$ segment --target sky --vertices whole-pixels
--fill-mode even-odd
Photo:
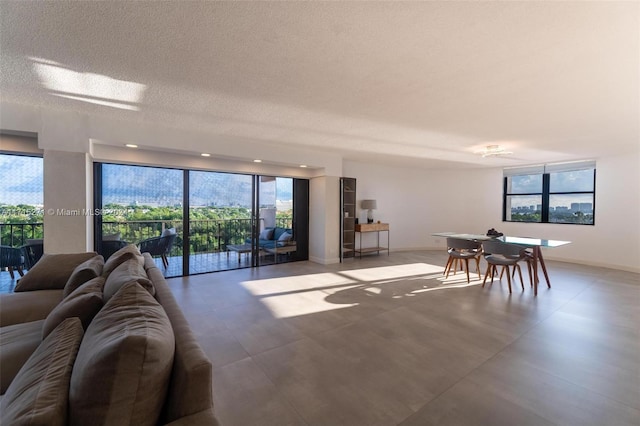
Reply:
[[[43,205],[43,159],[40,157],[32,157],[0,154],[0,203],[15,205],[21,204],[34,205]]]
[[[183,170],[146,167],[105,164],[103,168],[103,204],[113,203],[124,204],[146,204],[154,206],[170,206],[181,205],[183,188]],[[43,158],[0,154],[0,203],[15,205],[19,204],[36,205],[43,205]],[[210,172],[190,171],[191,195],[190,202],[191,206],[237,206],[251,208],[252,179],[250,175]],[[277,178],[273,180],[267,177],[261,184],[261,204],[275,205],[277,201],[292,201],[292,178]]]
[[[182,204],[183,184],[183,170],[106,164],[103,167],[103,206],[110,203],[127,204],[139,204],[155,206],[174,206]],[[252,175],[246,175],[216,172],[191,171],[189,176],[190,184],[190,206],[216,206],[221,207],[236,206],[250,208],[252,201]],[[261,204],[276,205],[276,200],[283,201],[288,201],[292,199],[292,178],[278,178],[274,180],[263,178],[260,197]]]

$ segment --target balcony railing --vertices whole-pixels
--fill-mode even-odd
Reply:
[[[251,219],[222,219],[218,220],[208,219],[190,220],[189,240],[191,254],[220,252],[226,250],[227,245],[233,245],[244,244],[251,236]],[[183,254],[183,240],[184,236],[182,220],[142,220],[139,221],[103,222],[102,232],[104,237],[117,234],[118,238],[129,243],[137,244],[146,239],[160,236],[165,229],[175,228],[177,233],[176,240],[170,254],[172,256],[179,256]],[[1,244],[16,247],[26,244],[28,239],[43,239],[43,223],[2,223],[0,227]],[[276,218],[276,226],[286,228],[292,228],[292,218]]]
[[[191,254],[225,252],[228,245],[235,245],[244,244],[251,237],[251,219],[194,219],[189,221],[189,244]],[[182,220],[161,220],[151,221],[103,222],[103,236],[118,234],[121,240],[136,244],[145,239],[160,236],[165,229],[176,228],[177,236],[170,254],[172,256],[179,256],[183,254],[183,243],[184,233]],[[292,228],[292,218],[276,218],[276,227]]]
[[[29,239],[43,239],[43,222],[38,223],[0,223],[0,244],[3,245],[15,247],[19,247],[26,244]]]

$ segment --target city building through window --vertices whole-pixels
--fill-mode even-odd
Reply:
[[[595,188],[596,166],[594,161],[582,161],[578,162],[550,164],[518,168],[504,169],[503,209],[503,221],[576,224],[594,225],[595,212]]]

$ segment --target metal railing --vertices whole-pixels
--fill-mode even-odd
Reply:
[[[194,219],[189,221],[189,245],[191,254],[223,252],[227,250],[226,246],[245,244],[251,237],[251,219]],[[139,221],[103,222],[103,238],[116,235],[120,239],[129,243],[137,244],[146,239],[160,236],[165,229],[175,228],[177,235],[176,240],[169,255],[178,256],[183,255],[183,240],[184,236],[182,220],[158,220],[152,221],[144,220]],[[292,228],[292,218],[276,218],[276,227]]]
[[[245,244],[251,235],[251,219],[195,219],[190,221],[189,240],[191,253],[210,253],[226,251],[227,245]],[[138,244],[145,239],[160,236],[165,229],[175,228],[177,235],[176,240],[170,254],[177,256],[182,255],[183,237],[183,220],[141,220],[138,221],[103,222],[102,227],[103,239],[115,237],[128,243]],[[1,244],[16,247],[22,246],[30,239],[43,239],[43,223],[0,223],[0,230]],[[276,218],[276,227],[292,228],[292,218]]]
[[[0,244],[3,245],[15,247],[19,247],[26,244],[29,239],[43,239],[43,222],[38,223],[0,223]]]

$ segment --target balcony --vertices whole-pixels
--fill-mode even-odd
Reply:
[[[251,253],[230,252],[226,246],[245,244],[251,236],[251,219],[197,220],[190,220],[189,239],[190,255],[189,259],[190,271],[183,272],[183,247],[184,229],[182,220],[155,220],[108,222],[103,222],[103,237],[116,235],[125,242],[137,244],[146,239],[160,236],[165,229],[176,228],[177,236],[168,256],[169,266],[165,269],[159,257],[155,261],[166,277],[233,269],[251,266]],[[16,247],[26,244],[27,240],[43,238],[43,223],[2,223],[0,227],[1,244]],[[0,272],[0,292],[12,291],[17,280],[11,280],[8,272]],[[276,259],[275,255],[260,251],[261,264],[268,264],[287,259],[280,254],[280,260]],[[277,227],[292,228],[292,218],[276,218]]]

